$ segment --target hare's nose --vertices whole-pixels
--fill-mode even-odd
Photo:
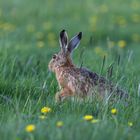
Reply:
[[[56,59],[56,55],[54,54],[52,58],[55,59]]]

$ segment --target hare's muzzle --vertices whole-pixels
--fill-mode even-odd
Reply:
[[[53,71],[54,73],[54,69],[52,60],[51,60],[48,65],[49,71]]]

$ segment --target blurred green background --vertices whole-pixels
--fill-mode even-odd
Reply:
[[[12,140],[29,139],[82,139],[112,139],[116,140],[121,139],[126,139],[130,140],[134,139],[139,140],[140,136],[139,132],[140,128],[139,122],[140,108],[138,87],[140,82],[140,46],[140,0],[113,0],[115,1],[107,0],[100,1],[98,0],[88,0],[84,1],[80,0],[64,0],[60,1],[54,0],[0,0],[0,136],[4,140],[14,139]],[[88,104],[83,104],[67,102],[60,105],[57,105],[54,100],[54,95],[58,90],[58,86],[54,75],[48,71],[48,63],[54,53],[59,51],[59,32],[64,28],[68,33],[69,39],[82,30],[83,36],[80,46],[73,54],[74,63],[78,66],[82,64],[92,70],[110,79],[115,83],[118,83],[121,87],[129,92],[130,96],[130,102],[127,107],[120,103],[116,103],[111,105],[96,101]],[[41,120],[37,117],[41,114],[40,109],[44,106],[48,106],[52,108],[52,111],[45,120]],[[82,118],[87,114],[91,114],[101,121],[95,125],[88,122],[84,122]],[[32,123],[36,126],[35,132],[31,133],[26,132],[25,126]],[[110,113],[111,108],[117,108],[119,114],[113,117]],[[60,120],[64,122],[64,127],[60,129],[56,127],[56,122]],[[128,124],[129,120],[134,124],[131,128]],[[109,76],[110,70],[111,70],[113,75]]]
[[[12,50],[15,49],[21,52],[25,50],[31,54],[30,49],[33,51],[38,48],[41,53],[46,50],[46,55],[48,48],[53,50],[55,47],[57,50],[59,45],[58,40],[59,32],[63,29],[67,30],[70,38],[78,32],[81,31],[83,32],[82,46],[87,47],[94,47],[95,53],[99,53],[101,55],[107,55],[107,53],[101,50],[106,47],[112,48],[118,46],[121,48],[131,49],[134,51],[138,52],[138,48],[133,48],[140,43],[140,32],[139,28],[140,20],[140,5],[138,0],[132,1],[133,0],[121,1],[116,1],[111,2],[110,0],[100,1],[93,1],[89,0],[85,1],[66,1],[58,2],[54,0],[49,1],[45,0],[37,1],[38,0],[32,1],[33,0],[27,1],[20,1],[0,0],[0,39],[1,47],[12,47]]]

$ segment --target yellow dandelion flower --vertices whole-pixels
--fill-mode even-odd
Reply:
[[[8,31],[12,31],[16,28],[15,27],[13,24],[9,23],[3,23],[3,30]]]
[[[133,122],[128,122],[128,126],[132,127],[133,126]]]
[[[40,115],[39,118],[43,120],[47,118],[45,115]]]
[[[114,108],[112,109],[111,110],[112,115],[116,115],[118,111],[116,111],[118,110]]]
[[[90,122],[93,123],[98,123],[100,121],[98,119],[94,119]]]
[[[27,32],[34,32],[35,30],[35,26],[33,24],[29,24],[29,26],[28,24],[26,28]]]
[[[104,4],[100,6],[100,11],[103,13],[109,12],[107,11],[109,10],[107,5]]]
[[[126,26],[126,22],[127,23],[125,19],[122,19],[118,22],[120,26]]]
[[[42,41],[38,41],[37,43],[37,47],[41,48],[45,46],[45,43]]]
[[[101,47],[95,47],[94,51],[95,51],[96,54],[101,54],[103,51]]]
[[[94,33],[96,31],[97,27],[98,17],[94,15],[90,17],[89,20],[89,29],[93,31]]]
[[[48,40],[55,40],[55,36],[56,37],[54,33],[52,32],[48,33],[48,37],[47,35]]]
[[[42,39],[44,36],[43,32],[37,32],[35,35],[37,39]]]
[[[118,16],[116,19],[117,24],[124,27],[128,24],[127,23],[126,19],[122,16]]]
[[[96,48],[94,49],[95,53],[101,57],[102,57],[106,56],[107,58],[107,54],[108,55],[106,51],[105,51],[100,47],[96,46],[98,47],[94,47]]]
[[[139,42],[140,40],[140,35],[136,33],[131,36],[133,37],[131,37],[134,42]]]
[[[41,113],[45,113],[44,114],[48,113],[52,111],[50,107],[44,107],[41,109]]]
[[[60,128],[61,127],[65,124],[61,121],[58,121],[56,124],[56,126]]]
[[[91,121],[93,118],[93,116],[91,115],[85,115],[83,119],[87,121]]]
[[[131,17],[133,22],[138,23],[140,22],[140,15],[138,14],[133,14],[132,17]]]
[[[135,1],[131,3],[131,5],[132,9],[136,10],[140,8],[140,3]]]
[[[125,40],[122,40],[118,41],[118,45],[121,49],[122,48],[126,47],[127,44]]]
[[[51,47],[56,47],[57,46],[57,42],[54,40],[55,41],[50,41],[49,44]]]
[[[26,132],[33,132],[36,128],[34,124],[30,124],[25,127]]]
[[[51,47],[55,47],[57,45],[56,38],[55,34],[51,32],[49,32],[47,37],[49,44]]]
[[[91,18],[90,16],[89,23],[92,25],[96,25],[98,20],[98,17],[96,16],[92,16]]]
[[[44,22],[43,25],[43,29],[46,30],[50,30],[52,27],[52,23],[50,22]]]

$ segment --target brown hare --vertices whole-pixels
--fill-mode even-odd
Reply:
[[[53,55],[52,59],[49,63],[49,69],[55,73],[59,85],[60,91],[55,94],[56,101],[63,101],[63,100],[68,98],[69,97],[75,97],[82,100],[86,98],[91,99],[98,96],[102,98],[102,99],[106,97],[109,99],[110,97],[114,97],[114,95],[116,95],[120,98],[128,96],[125,92],[114,85],[106,79],[93,72],[92,72],[85,68],[79,68],[74,65],[72,61],[71,54],[75,48],[77,48],[79,44],[82,37],[82,32],[80,32],[69,41],[68,42],[68,37],[66,32],[67,31],[63,30],[60,33],[60,38],[59,38],[61,50],[59,53]]]

